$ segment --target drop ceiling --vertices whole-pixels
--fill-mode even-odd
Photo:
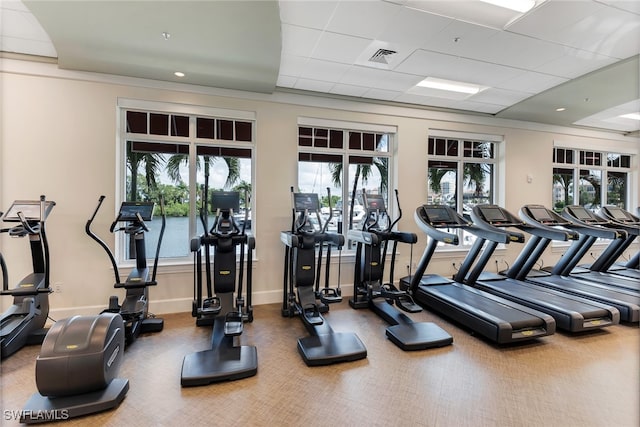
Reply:
[[[55,58],[59,68],[97,72],[265,93],[285,91],[353,98],[371,102],[387,102],[494,116],[501,118],[611,131],[635,137],[640,129],[640,121],[619,116],[640,111],[640,0],[537,0],[534,8],[523,15],[473,0],[379,0],[307,1],[301,0],[265,1],[27,1],[1,0],[0,51]],[[415,86],[427,77],[475,84],[485,88],[475,94],[459,94]],[[184,73],[185,77],[175,77],[176,70]]]

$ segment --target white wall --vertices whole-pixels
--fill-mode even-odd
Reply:
[[[547,127],[540,125],[393,106],[283,93],[270,95],[245,93],[59,70],[53,65],[5,59],[0,76],[2,93],[0,161],[0,207],[7,208],[14,199],[37,199],[42,193],[58,204],[46,222],[52,254],[51,282],[62,284],[62,292],[51,294],[52,318],[77,313],[95,314],[106,305],[109,295],[123,293],[112,288],[113,276],[106,254],[84,234],[84,224],[95,207],[99,194],[105,194],[107,198],[93,229],[112,246],[114,237],[107,231],[115,212],[116,170],[116,106],[118,98],[180,103],[255,112],[257,118],[256,181],[254,185],[257,261],[254,266],[254,304],[281,302],[283,250],[278,232],[289,227],[289,187],[295,184],[297,172],[297,116],[393,125],[398,127],[397,181],[404,213],[398,229],[418,233],[419,241],[414,249],[413,264],[417,263],[426,240],[413,221],[413,210],[426,200],[426,140],[430,128],[504,135],[505,207],[514,213],[526,203],[548,204],[551,199],[552,177],[551,155],[554,140],[576,141],[595,149],[617,148],[637,154],[633,179],[638,180],[637,163],[640,152],[637,139],[632,142],[618,135]],[[192,266],[160,266],[157,287],[151,289],[151,311],[157,313],[189,311],[192,297]],[[0,239],[0,246],[9,266],[11,283],[16,282],[31,269],[27,241],[11,240],[4,233]],[[464,258],[463,253],[437,257],[429,271],[449,276],[453,272],[451,262]],[[353,270],[352,261],[343,258],[341,282],[350,295]],[[396,271],[398,277],[405,275],[410,252],[403,248]],[[501,255],[511,263],[521,248],[511,248]],[[544,256],[545,264],[553,264],[560,254],[550,252]],[[2,302],[3,311],[11,301],[5,297]],[[634,206],[639,202],[640,194],[633,194]],[[527,183],[527,175],[532,175],[532,183]]]

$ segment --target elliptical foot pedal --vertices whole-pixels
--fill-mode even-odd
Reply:
[[[316,326],[321,325],[324,321],[318,309],[317,305],[313,304],[303,308],[302,311],[305,320],[312,325]]]
[[[326,304],[338,303],[342,301],[341,293],[339,289],[329,288],[324,288],[320,290],[320,301]]]
[[[403,310],[407,312],[414,313],[422,312],[422,308],[417,304],[416,304],[411,296],[407,294],[398,297],[395,301],[397,306]]]
[[[213,297],[211,298],[203,299],[202,306],[200,309],[200,314],[204,316],[213,316],[219,314],[222,308],[220,298],[218,297]]]
[[[230,312],[225,315],[225,319],[224,332],[225,336],[237,336],[242,334],[243,330],[243,318],[242,313],[238,312]]]

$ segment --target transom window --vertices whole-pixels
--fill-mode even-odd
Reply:
[[[306,124],[298,124],[298,180],[297,191],[318,194],[321,201],[322,221],[329,221],[328,230],[345,234],[350,229],[359,229],[365,213],[363,205],[362,192],[381,194],[386,202],[388,211],[391,212],[394,206],[389,207],[390,175],[392,148],[395,128],[381,126],[377,129],[358,129],[356,124],[338,122],[333,126]],[[331,212],[327,195],[327,187],[331,190]]]
[[[629,210],[628,202],[629,198],[629,174],[631,167],[632,156],[626,154],[594,151],[556,147],[553,151],[553,206],[556,211],[561,211],[565,206],[578,204],[595,211],[604,205],[614,205]]]
[[[194,235],[203,233],[203,223],[207,221],[208,229],[212,226],[213,213],[209,206],[203,206],[205,191],[210,195],[213,190],[239,190],[241,198],[240,211],[234,214],[241,225],[247,217],[246,230],[251,231],[251,198],[255,120],[253,113],[194,107],[192,112],[187,106],[177,106],[178,111],[171,111],[172,105],[131,101],[121,105],[121,154],[123,175],[121,181],[121,200],[128,201],[148,200],[156,202],[155,218],[159,218],[159,199],[161,194],[164,198],[167,223],[160,256],[164,258],[186,258],[190,256],[189,239]],[[159,222],[152,221],[146,237],[147,255],[152,257],[155,253],[160,226]],[[132,259],[134,255],[124,240],[119,240],[119,259]],[[206,208],[207,215],[200,214]]]

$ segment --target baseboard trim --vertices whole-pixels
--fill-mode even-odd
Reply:
[[[191,312],[192,307],[192,298],[176,298],[178,299],[154,300],[150,301],[149,311],[156,315],[176,313]],[[59,320],[76,315],[94,315],[98,314],[105,309],[107,305],[102,306],[87,306],[50,309],[49,317],[55,320]],[[278,303],[282,303],[282,290],[272,290],[268,291],[254,292],[252,298],[252,306]],[[353,292],[353,286],[346,286],[341,288],[342,296],[351,296]]]

